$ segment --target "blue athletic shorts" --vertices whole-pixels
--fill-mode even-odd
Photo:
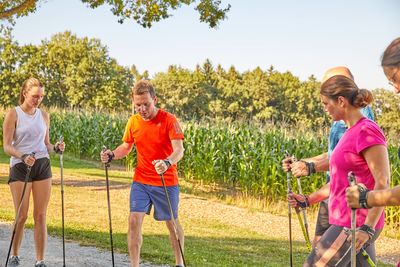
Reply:
[[[157,186],[149,185],[133,182],[131,186],[130,199],[130,212],[144,212],[150,215],[151,208],[154,204],[154,219],[160,221],[167,221],[171,220],[171,218],[163,186]],[[167,186],[167,190],[171,205],[174,216],[176,220],[178,216],[179,192],[179,186],[177,185],[175,186]]]

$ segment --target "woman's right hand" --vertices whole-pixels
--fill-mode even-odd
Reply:
[[[301,194],[296,194],[292,192],[291,192],[287,195],[287,199],[290,205],[295,208],[295,207],[299,206],[303,208],[308,207],[310,204],[306,196]]]
[[[36,160],[34,156],[34,155],[29,154],[25,154],[21,156],[21,158],[22,162],[23,162],[27,165],[31,167],[33,166]]]

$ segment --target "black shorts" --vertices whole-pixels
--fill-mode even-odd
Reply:
[[[41,158],[36,160],[34,165],[32,167],[29,178],[28,182],[32,182],[37,181],[48,179],[52,177],[52,174],[50,165],[50,161],[49,159],[45,157],[46,158]],[[24,182],[26,177],[27,171],[27,166],[26,164],[21,162],[22,163],[18,163],[12,167],[10,169],[9,179],[8,183],[14,182],[16,181],[20,181]]]
[[[325,201],[320,202],[320,206],[319,208],[316,226],[315,231],[315,235],[318,236],[322,236],[325,232],[330,226],[329,221],[328,202],[328,200],[323,200]]]

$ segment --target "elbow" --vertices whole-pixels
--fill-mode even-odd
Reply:
[[[11,151],[12,151],[10,146],[6,145],[4,145],[3,150],[6,155],[11,156],[12,156]]]

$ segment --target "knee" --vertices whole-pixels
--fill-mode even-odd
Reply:
[[[135,232],[139,230],[140,230],[141,224],[141,220],[135,216],[130,216],[129,221],[129,231],[132,232],[132,231]]]
[[[24,225],[28,217],[27,213],[21,213],[20,215],[19,213],[18,222],[17,220],[18,226],[20,226]]]
[[[128,235],[129,241],[132,246],[136,246],[140,247],[142,243],[141,226],[142,219],[135,216],[130,216],[129,221],[129,230]]]
[[[172,221],[172,220],[170,221],[166,221],[166,225],[170,233],[173,234],[175,233],[175,227]],[[176,227],[178,232],[178,234],[183,235],[184,233],[183,229],[178,220],[176,220],[175,223],[176,223]]]
[[[46,212],[34,212],[34,220],[35,224],[42,224],[46,223]]]

